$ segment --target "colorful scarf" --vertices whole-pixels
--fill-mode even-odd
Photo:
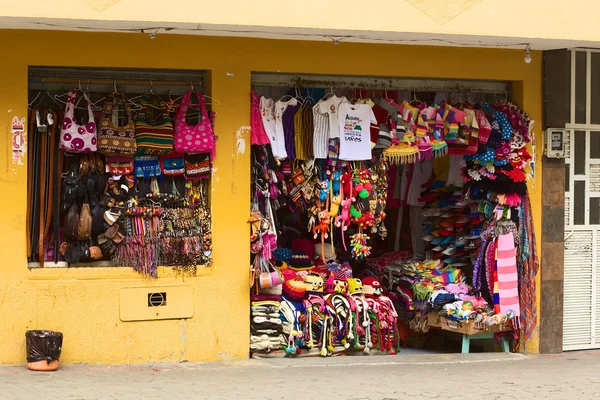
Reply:
[[[525,194],[522,201],[522,208],[520,214],[520,243],[517,263],[519,279],[519,291],[521,310],[521,334],[526,339],[531,338],[537,325],[537,321],[536,276],[539,269],[539,263],[537,253],[535,236],[529,196]]]
[[[509,312],[513,312],[516,318],[520,317],[520,313],[516,252],[514,245],[514,235],[511,231],[506,234],[500,235],[497,240],[496,259],[497,287],[497,292],[499,296],[499,309],[500,313],[505,315]],[[496,295],[495,297],[495,307],[496,305]]]

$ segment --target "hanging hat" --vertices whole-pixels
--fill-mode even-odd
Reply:
[[[527,142],[525,138],[524,137],[522,132],[518,130],[515,130],[511,139],[510,138],[510,143],[511,149],[515,150],[516,149],[520,149],[526,146]]]
[[[372,277],[367,277],[363,279],[362,280],[365,296],[367,297],[371,297],[380,296],[382,293],[382,287],[380,283],[376,278]]]
[[[303,281],[298,277],[293,278],[295,279],[285,281],[283,284],[283,288],[282,292],[284,297],[288,300],[298,302],[303,300],[306,292],[305,286]]]
[[[309,273],[304,279],[304,283],[305,289],[307,294],[323,294],[324,284],[323,278],[319,274],[313,273]]]
[[[278,248],[272,251],[273,258],[277,261],[283,261],[287,263],[289,263],[292,257],[292,252],[290,249],[284,248]]]
[[[331,273],[327,280],[325,285],[325,289],[326,293],[337,293],[346,294],[348,289],[348,282],[345,273],[338,270]]]
[[[349,278],[348,281],[348,286],[350,295],[355,294],[363,294],[364,290],[362,282],[359,278]]]

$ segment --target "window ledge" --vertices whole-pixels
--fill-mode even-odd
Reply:
[[[43,268],[39,267],[39,263],[28,263],[28,280],[91,280],[114,279],[147,279],[142,275],[129,267],[112,266],[109,262],[101,262],[81,264],[77,264],[69,266],[64,262],[57,263],[45,263]],[[209,266],[202,265],[197,267],[197,272],[195,276],[184,275],[174,270],[173,267],[158,267],[158,278],[174,278],[187,279],[211,275],[213,268]]]

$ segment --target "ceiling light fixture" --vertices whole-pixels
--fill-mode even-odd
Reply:
[[[524,62],[527,64],[531,63],[532,59],[531,54],[531,49],[529,44],[526,44],[525,51],[525,52]]]

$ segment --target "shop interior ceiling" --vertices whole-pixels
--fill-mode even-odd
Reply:
[[[37,18],[0,17],[0,28],[5,29],[54,30],[93,32],[116,32],[144,34],[151,38],[165,34],[177,34],[211,36],[243,37],[296,40],[342,42],[396,44],[463,47],[522,49],[528,43],[532,50],[546,50],[581,47],[588,48],[600,48],[600,42],[545,38],[498,36],[484,36],[428,33],[317,29],[313,28],[212,24],[170,22],[166,24],[138,21],[115,21],[106,18],[99,20]]]
[[[363,89],[363,97],[380,97],[387,91],[394,91],[403,92],[410,97],[422,92],[433,93],[446,92],[463,101],[476,101],[511,100],[511,83],[501,81],[465,80],[427,79],[392,77],[380,77],[333,75],[302,74],[268,73],[257,72],[252,74],[252,84],[260,95],[275,97],[284,94],[288,88],[303,88],[324,89],[335,92],[340,95],[342,91]]]
[[[50,94],[65,92],[78,87],[91,93],[111,93],[115,88],[120,92],[129,95],[138,95],[146,93],[151,90],[162,95],[174,95],[179,96],[192,87],[192,86],[205,94],[205,88],[206,72],[199,70],[177,70],[143,69],[85,68],[41,67],[29,67],[29,90],[30,96],[47,90]]]

